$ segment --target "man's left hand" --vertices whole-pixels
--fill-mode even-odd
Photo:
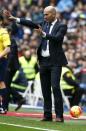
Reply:
[[[41,37],[43,35],[43,31],[41,27],[40,28],[40,25],[38,29],[34,29],[34,31],[36,31]]]

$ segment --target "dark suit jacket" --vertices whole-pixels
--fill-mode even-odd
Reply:
[[[48,40],[49,40],[49,48],[51,63],[55,65],[57,64],[58,65],[62,65],[60,66],[65,65],[67,64],[67,60],[66,58],[63,50],[62,47],[64,36],[66,33],[67,29],[67,25],[62,23],[63,22],[57,21],[54,26],[51,32],[51,34],[46,34],[46,38],[44,39]],[[28,26],[31,28],[39,28],[38,25],[29,20],[21,19],[20,20],[20,24]],[[41,42],[37,52],[38,56],[39,64],[41,59],[42,58],[41,55]],[[44,29],[45,29],[47,25],[46,26],[46,22],[45,22],[42,27],[44,31]],[[44,38],[42,38],[43,41]]]
[[[54,26],[51,32],[51,34],[46,34],[46,35],[45,39],[48,40],[49,40],[49,49],[50,55],[51,63],[57,65],[55,64],[60,65],[66,65],[67,63],[67,59],[66,58],[63,50],[62,47],[64,36],[66,33],[67,29],[67,25],[66,25],[61,22],[59,22],[57,21]],[[40,45],[37,52],[39,61],[40,62],[41,57],[40,53],[41,55],[41,43]],[[43,31],[46,27],[46,22],[43,27]],[[43,37],[42,39],[44,39]]]
[[[20,18],[20,23],[19,24],[30,27],[30,28],[34,29],[35,28],[39,28],[39,26],[31,21],[32,20],[27,20],[23,18]]]

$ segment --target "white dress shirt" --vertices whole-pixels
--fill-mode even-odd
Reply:
[[[20,18],[16,18],[16,22],[19,23],[20,23]]]
[[[41,56],[45,57],[49,57],[50,56],[49,49],[49,40],[47,40],[47,46],[46,50],[43,50],[42,48],[41,55]],[[57,19],[55,19],[51,24],[50,31],[49,29],[49,34],[51,34],[51,32],[54,26],[57,21]],[[20,23],[20,18],[17,18],[16,21],[18,23]],[[43,37],[46,37],[46,33],[44,31],[43,33]]]
[[[41,55],[41,56],[45,57],[49,57],[50,56],[49,49],[49,40],[47,40],[47,46],[46,50],[43,50],[42,48]],[[57,19],[55,19],[51,24],[50,31],[49,29],[49,34],[51,34],[51,32],[54,26],[57,21]],[[46,37],[46,33],[44,31],[44,36],[42,37]]]

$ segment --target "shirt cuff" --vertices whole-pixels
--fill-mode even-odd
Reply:
[[[19,23],[20,23],[20,18],[16,18],[16,22]]]
[[[42,37],[45,38],[46,37],[46,33],[44,32],[42,32]]]

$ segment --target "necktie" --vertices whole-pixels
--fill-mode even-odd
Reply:
[[[43,39],[42,44],[42,49],[45,50],[46,50],[47,46],[47,40],[45,39]],[[49,34],[49,32],[51,24],[49,23],[48,23],[45,30],[43,31],[47,34]]]

